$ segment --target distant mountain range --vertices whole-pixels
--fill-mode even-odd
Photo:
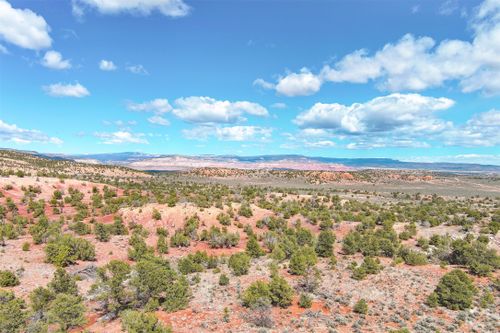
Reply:
[[[151,154],[136,152],[130,152],[95,154],[80,154],[72,155],[39,153],[35,151],[22,151],[41,157],[52,159],[64,159],[87,163],[93,163],[119,165],[141,170],[163,171],[174,170],[186,170],[204,167],[252,169],[281,169],[304,170],[323,170],[340,171],[366,169],[400,169],[457,172],[469,172],[500,173],[500,166],[483,164],[453,163],[442,163],[407,162],[386,158],[344,158],[322,157],[311,157],[300,155],[269,155],[249,156],[227,155],[201,155],[195,156],[160,154]]]
[[[311,157],[300,155],[269,155],[249,156],[227,155],[201,155],[195,156],[160,154],[149,154],[137,152],[124,152],[120,153],[67,155],[53,154],[40,154],[52,158],[64,158],[84,162],[110,164],[115,164],[143,170],[183,170],[201,167],[220,167],[250,169],[290,169],[313,170],[332,170],[377,169],[400,169],[461,172],[487,172],[500,173],[500,166],[483,164],[455,163],[442,163],[407,162],[386,158],[344,158],[322,157]]]

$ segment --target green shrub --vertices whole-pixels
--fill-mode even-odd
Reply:
[[[270,304],[272,295],[269,286],[267,282],[261,281],[255,281],[243,292],[242,297],[243,305],[247,307],[252,307],[262,302],[266,302]]]
[[[22,250],[26,252],[30,250],[30,243],[28,242],[24,242],[22,246]]]
[[[181,230],[176,230],[174,234],[174,235],[171,236],[170,241],[170,246],[173,247],[188,247],[190,244],[190,238],[184,234],[185,233]]]
[[[200,239],[208,241],[209,246],[212,248],[229,248],[238,245],[240,238],[238,233],[229,233],[226,228],[220,229],[218,227],[212,226],[208,232],[204,230]]]
[[[71,236],[72,235],[63,235],[48,243],[45,249],[47,262],[63,267],[74,263],[78,260],[88,261],[95,260],[95,249],[92,243],[84,239]]]
[[[452,252],[448,261],[452,264],[467,266],[472,274],[482,276],[486,276],[496,269],[500,268],[500,256],[497,255],[495,250],[490,248],[483,242],[475,240],[459,239],[461,240],[455,240],[452,244]]]
[[[47,310],[49,303],[55,298],[55,294],[47,288],[41,287],[36,287],[29,295],[31,309],[35,312],[40,312],[42,313]]]
[[[245,202],[246,203],[242,203],[238,211],[238,215],[240,215],[249,218],[253,216],[253,213],[251,208],[249,204]]]
[[[284,308],[289,306],[292,302],[293,296],[293,290],[288,283],[284,278],[280,276],[275,274],[272,278],[269,284],[269,289],[271,293],[271,303],[276,306]]]
[[[312,297],[305,293],[302,293],[299,298],[299,303],[298,303],[301,308],[310,308],[312,305]]]
[[[110,228],[102,223],[96,223],[94,226],[94,233],[96,237],[97,240],[101,242],[108,242],[110,239],[111,235]]]
[[[78,295],[78,290],[75,278],[68,274],[64,268],[58,267],[54,273],[53,279],[51,281],[48,285],[49,290],[56,294],[63,293],[67,294]]]
[[[112,260],[103,267],[99,267],[97,271],[97,281],[91,288],[91,292],[97,296],[97,300],[103,302],[104,306],[104,311],[108,313],[117,313],[125,309],[129,305],[130,299],[130,293],[125,286],[125,282],[130,278],[131,268],[129,264],[123,261],[117,260]]]
[[[18,278],[13,272],[6,270],[1,270],[0,273],[0,287],[12,287],[16,286],[20,284],[20,282]]]
[[[333,248],[336,238],[332,231],[330,230],[324,230],[320,232],[315,250],[318,256],[323,257],[329,257],[334,254],[333,253]]]
[[[152,218],[157,221],[160,220],[161,220],[162,217],[160,212],[155,208],[154,207],[152,214]]]
[[[301,249],[296,251],[292,255],[290,259],[289,266],[289,272],[294,275],[301,275],[305,274],[308,268],[313,267],[317,263],[317,259],[315,251],[309,247],[305,247]]]
[[[62,331],[66,331],[71,328],[83,325],[86,321],[84,314],[85,314],[85,307],[82,298],[78,296],[67,294],[58,294],[50,304],[48,314],[49,322],[59,324],[60,330]]]
[[[353,310],[355,313],[362,314],[367,314],[368,310],[368,306],[365,300],[364,299],[360,299],[354,306]]]
[[[230,216],[224,213],[220,213],[219,215],[218,213],[217,219],[221,225],[225,226],[229,226],[231,224],[231,220]]]
[[[234,275],[239,276],[247,274],[250,267],[250,262],[251,258],[245,253],[241,252],[243,253],[237,253],[232,255],[229,259],[228,265],[231,269]]]
[[[166,238],[166,236],[162,234],[161,233],[158,237],[157,242],[157,249],[158,253],[163,254],[167,254],[169,250],[168,244]]]
[[[111,234],[116,235],[126,235],[128,234],[128,230],[126,226],[125,226],[121,217],[120,216],[116,216],[115,215],[113,224],[110,226],[110,230]]]
[[[81,221],[78,221],[72,224],[71,224],[69,228],[77,234],[80,235],[86,235],[91,233],[91,229],[90,226],[85,223]]]
[[[427,264],[427,256],[425,253],[417,251],[412,250],[407,248],[402,248],[399,254],[403,259],[405,263],[412,266],[416,266],[423,265]]]
[[[148,313],[137,311],[130,310],[126,310],[121,314],[122,326],[122,330],[128,333],[173,333],[172,329],[163,325],[153,313]]]
[[[463,271],[456,269],[442,276],[434,292],[436,295],[438,304],[446,307],[452,310],[463,310],[471,307],[474,295],[476,294],[476,289],[473,284],[471,279]]]
[[[246,252],[252,257],[257,258],[265,254],[264,250],[261,248],[257,240],[256,236],[253,235],[249,237],[246,247]]]
[[[24,327],[26,323],[27,314],[25,310],[25,302],[21,299],[15,297],[14,293],[10,291],[0,290],[0,333],[17,333],[23,331],[24,333]]]
[[[154,257],[154,248],[147,245],[143,237],[138,233],[134,233],[129,240],[130,246],[128,250],[128,256],[130,260],[138,261],[144,258]]]
[[[219,285],[221,286],[225,286],[229,284],[229,277],[227,275],[223,274],[222,273],[219,277]]]

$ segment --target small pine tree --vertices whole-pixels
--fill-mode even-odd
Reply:
[[[246,247],[246,252],[252,257],[257,258],[265,254],[264,250],[261,248],[259,244],[255,235],[253,235],[249,237]]]
[[[108,242],[110,239],[110,230],[107,226],[102,223],[96,223],[94,227],[94,233],[96,237],[97,240],[101,242]]]
[[[74,278],[70,275],[67,272],[64,268],[58,267],[55,272],[52,281],[48,284],[48,288],[53,292],[57,294],[62,293],[74,295],[78,295],[78,289]]]
[[[169,250],[168,244],[165,235],[162,234],[158,236],[157,245],[157,249],[158,253],[163,254],[167,254]]]
[[[476,294],[476,290],[471,279],[462,271],[458,269],[455,269],[442,277],[435,290],[439,305],[444,306],[452,310],[463,310],[471,307],[474,295]]]
[[[66,331],[70,328],[79,326],[83,325],[86,321],[84,316],[85,312],[85,308],[81,297],[67,294],[58,294],[54,300],[50,303],[50,307],[48,313],[48,317],[50,322],[59,324],[61,330]]]
[[[318,237],[318,241],[315,249],[318,256],[323,257],[328,257],[332,256],[333,252],[333,246],[335,242],[336,237],[335,236],[331,230],[324,230],[322,231],[321,231]]]
[[[364,299],[360,299],[354,306],[353,310],[355,313],[362,314],[367,314],[368,310],[368,306],[365,300]]]

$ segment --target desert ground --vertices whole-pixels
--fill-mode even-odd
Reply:
[[[498,332],[500,328],[499,234],[500,218],[500,178],[493,174],[454,174],[396,170],[290,171],[217,169],[207,168],[167,173],[150,173],[124,168],[43,159],[4,151],[0,157],[0,275],[3,303],[0,307],[0,332],[243,332]],[[56,272],[66,272],[63,279],[55,279]],[[76,283],[77,290],[66,287]]]

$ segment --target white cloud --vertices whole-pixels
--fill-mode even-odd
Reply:
[[[43,90],[49,95],[55,97],[74,97],[79,98],[84,97],[90,95],[88,89],[79,83],[71,84],[55,83],[57,84],[50,84],[52,85],[43,86]]]
[[[192,140],[203,141],[207,140],[210,136],[214,134],[214,128],[210,126],[200,126],[189,129],[183,129],[182,132],[183,136],[187,139]]]
[[[0,141],[11,141],[16,143],[27,144],[34,142],[41,143],[48,143],[60,145],[64,142],[62,140],[56,137],[51,137],[44,133],[38,130],[23,129],[14,124],[9,124],[4,122],[0,119]]]
[[[106,144],[121,144],[125,143],[146,144],[150,143],[143,137],[146,136],[142,133],[134,133],[127,131],[122,130],[110,133],[104,132],[100,132],[94,133],[95,137],[102,139],[101,143]]]
[[[183,0],[73,0],[73,13],[77,16],[82,16],[87,8],[92,8],[103,14],[112,14],[129,13],[131,14],[147,16],[154,12],[158,12],[165,16],[176,17],[180,17],[188,15],[190,8]]]
[[[113,62],[113,61],[102,59],[99,63],[99,68],[104,71],[113,71],[117,69],[117,67]]]
[[[191,129],[186,129],[182,131],[184,137],[193,140],[204,141],[211,137],[214,137],[221,141],[239,141],[237,142],[246,141],[269,141],[272,134],[272,129],[256,126],[231,126],[227,127],[205,126],[199,126]]]
[[[481,146],[492,147],[500,145],[500,110],[492,110],[477,114],[467,121],[464,125],[455,127],[443,133],[442,137],[445,144],[446,145],[468,147]]]
[[[454,101],[444,97],[440,98],[428,97],[417,94],[403,94],[395,93],[390,95],[375,98],[365,103],[355,103],[349,106],[336,103],[332,104],[317,103],[308,110],[300,114],[295,118],[294,122],[303,128],[330,129],[340,133],[351,134],[358,134],[376,132],[388,132],[396,130],[417,129],[422,132],[434,132],[447,127],[446,123],[433,117],[434,112],[447,109],[454,105]]]
[[[191,96],[193,97],[180,98],[175,101],[176,107],[172,110],[173,114],[184,121],[196,123],[233,123],[245,120],[242,115],[247,114],[264,117],[268,115],[268,111],[262,106],[256,103],[244,101],[231,102],[226,100],[222,101],[207,97]]]
[[[155,124],[163,126],[169,126],[170,124],[170,122],[165,118],[159,115],[156,115],[149,118],[148,119],[149,122]]]
[[[49,34],[50,28],[44,18],[41,16],[28,9],[21,9],[13,8],[6,0],[0,0],[0,38],[8,42],[23,48],[37,50],[47,48],[51,46],[52,40]]]
[[[360,149],[365,150],[369,149],[386,148],[428,148],[431,146],[426,142],[412,138],[405,138],[383,137],[369,137],[367,138],[362,138],[346,145],[346,148],[351,150]]]
[[[148,75],[149,73],[144,67],[142,64],[137,64],[139,65],[131,65],[126,67],[126,70],[134,74],[141,75]]]
[[[440,7],[438,13],[445,16],[449,16],[458,11],[459,7],[458,1],[456,0],[448,0],[444,2],[443,2]]]
[[[51,50],[46,52],[42,60],[41,59],[41,64],[46,67],[59,70],[68,69],[72,67],[70,60],[64,60],[62,56],[59,52]]]
[[[317,141],[309,142],[310,141],[305,142],[305,146],[311,148],[328,148],[336,146],[336,143],[330,140],[319,140],[321,141]]]
[[[320,79],[309,71],[307,68],[303,68],[299,73],[291,73],[284,77],[280,78],[275,88],[278,93],[287,96],[304,96],[311,95],[317,92],[320,88],[322,83]]]
[[[266,141],[270,139],[272,133],[272,129],[255,126],[234,126],[232,127],[220,127],[216,128],[216,135],[219,140],[226,141]]]
[[[372,55],[365,49],[357,50],[347,55],[332,65],[325,65],[317,75],[303,68],[299,73],[292,73],[280,78],[275,87],[277,92],[287,96],[309,95],[318,91],[324,82],[334,82],[366,83],[373,80],[380,89],[391,91],[418,91],[441,86],[450,81],[457,81],[463,92],[480,91],[488,95],[500,94],[500,0],[485,0],[478,8],[470,23],[473,33],[471,41],[449,39],[438,43],[432,37],[418,37],[408,34],[395,43],[388,43]],[[269,88],[274,85],[269,83]]]
[[[260,87],[267,90],[270,90],[275,88],[275,84],[271,83],[266,81],[261,78],[257,78],[259,79],[254,80],[253,85],[256,86]]]
[[[332,136],[332,134],[328,131],[324,129],[316,128],[305,128],[300,130],[299,135],[301,137],[310,137],[323,138]]]
[[[172,106],[170,104],[167,99],[162,99],[158,98],[147,102],[142,103],[138,103],[128,102],[127,107],[130,111],[145,112],[153,112],[157,114],[163,114],[168,112],[172,110]]]

